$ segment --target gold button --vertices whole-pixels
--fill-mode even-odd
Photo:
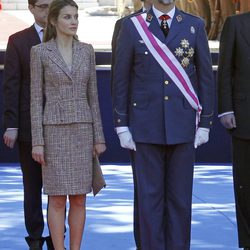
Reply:
[[[167,96],[165,96],[164,99],[167,100],[170,98]]]
[[[120,123],[121,121],[121,119],[118,119],[117,122]]]
[[[170,83],[169,82],[167,79],[165,82],[166,85]]]
[[[210,121],[210,125],[212,125],[212,121]]]
[[[133,102],[133,106],[136,106],[138,104],[134,103]]]

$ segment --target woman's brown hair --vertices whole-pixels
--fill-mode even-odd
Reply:
[[[44,34],[43,41],[46,42],[52,39],[53,38],[55,39],[57,35],[56,30],[56,29],[52,23],[57,21],[58,18],[61,10],[62,9],[67,6],[72,6],[77,8],[78,10],[78,6],[75,1],[71,0],[53,0],[50,5],[49,7],[49,11],[47,19],[47,26]],[[78,36],[74,36],[75,39],[78,40],[77,37]]]

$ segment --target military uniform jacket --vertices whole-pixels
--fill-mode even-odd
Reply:
[[[55,125],[77,123],[93,123],[94,139],[95,144],[104,142],[98,98],[97,90],[94,49],[91,45],[75,41],[73,43],[73,50],[72,67],[70,71],[57,48],[55,40],[51,40],[31,48],[31,111],[32,145],[44,145],[43,130],[43,125]]]
[[[218,74],[218,113],[221,114],[226,112],[233,111],[236,119],[236,128],[231,131],[233,136],[245,139],[250,139],[250,66],[249,68],[250,60],[250,36],[249,32],[250,12],[228,17],[225,22],[221,36],[220,45],[220,52]]]
[[[190,142],[194,140],[196,112],[190,105],[183,95],[170,78],[161,67],[151,54],[137,31],[131,19],[124,19],[117,43],[116,60],[114,68],[114,89],[113,100],[114,122],[116,127],[121,126],[128,126],[135,141],[144,143],[171,144]],[[210,127],[213,113],[214,91],[214,82],[212,70],[211,59],[203,21],[199,18],[180,11],[176,8],[168,36],[165,38],[158,21],[152,9],[148,11],[147,18],[147,22],[149,22],[149,30],[174,53],[188,75],[203,107],[199,124],[200,127]]]

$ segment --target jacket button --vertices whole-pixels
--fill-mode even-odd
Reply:
[[[137,104],[138,103],[133,103],[133,106],[136,106]]]
[[[169,81],[167,79],[164,83],[167,85],[168,83],[169,85]]]
[[[121,119],[118,119],[117,122],[120,123],[121,121]]]
[[[164,98],[166,101],[170,99],[168,98],[170,97],[166,96]]]

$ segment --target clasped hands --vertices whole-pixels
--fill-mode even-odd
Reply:
[[[117,131],[117,132],[120,142],[121,147],[132,150],[136,151],[136,146],[131,134],[129,130],[128,129],[121,132]],[[199,127],[197,130],[195,135],[194,146],[196,148],[201,145],[207,142],[208,142],[209,138],[209,131],[211,131],[207,128]]]
[[[43,166],[45,166],[44,148],[44,146],[40,145],[36,146],[33,146],[32,151],[32,157],[35,161],[39,163]],[[93,153],[93,157],[97,157],[101,154],[106,150],[106,147],[104,143],[98,143],[94,145]]]

